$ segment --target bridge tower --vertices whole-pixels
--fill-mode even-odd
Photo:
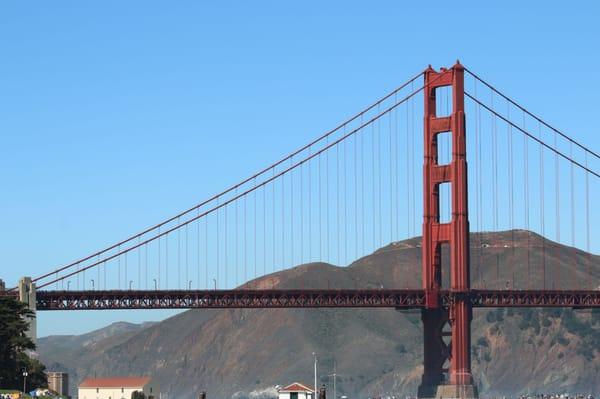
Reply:
[[[467,294],[470,288],[469,234],[465,118],[464,109],[464,68],[458,61],[451,69],[443,68],[438,72],[429,67],[424,74],[424,166],[423,170],[424,208],[422,255],[422,282],[426,295],[426,306],[422,313],[424,336],[424,370],[418,396],[422,398],[475,398],[479,395],[472,379],[470,354],[472,309]],[[442,245],[448,245],[450,264],[450,285],[453,301],[447,306],[440,301],[440,290],[442,286]],[[442,87],[452,87],[452,114],[439,117],[436,109],[436,90]],[[440,185],[448,183],[450,188],[452,216],[448,224],[440,221]],[[444,165],[438,164],[438,138],[441,133],[451,134],[452,158],[449,164]]]
[[[19,280],[18,287],[19,300],[27,305],[28,308],[34,313],[33,317],[27,317],[27,321],[29,326],[27,334],[37,346],[37,331],[36,312],[37,308],[36,295],[36,288],[35,284],[30,277],[23,277]]]

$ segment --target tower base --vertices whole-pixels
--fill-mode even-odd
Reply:
[[[478,388],[474,385],[439,385],[437,388],[436,399],[475,399],[479,398],[478,393]]]
[[[478,399],[478,388],[474,385],[420,385],[418,389],[418,399]]]

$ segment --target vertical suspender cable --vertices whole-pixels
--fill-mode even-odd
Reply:
[[[207,215],[204,219],[205,223],[205,235],[204,240],[205,246],[204,250],[205,256],[205,263],[204,267],[205,275],[205,289],[208,289],[209,285],[208,270],[208,223],[209,219]]]
[[[236,288],[239,284],[239,270],[238,272],[239,264],[239,206],[239,201],[235,201],[235,210],[234,219],[235,229],[234,236],[235,256],[234,263],[235,261],[234,270],[235,277],[234,277]],[[238,187],[235,190],[235,196],[238,197]]]
[[[186,240],[185,247],[185,252],[186,250],[185,259],[185,266],[186,272],[185,270],[186,280],[186,284],[189,290],[190,285],[189,281],[189,250],[189,240],[188,242],[189,234],[189,228],[188,230],[189,225],[187,223],[185,226],[185,242]]]
[[[289,172],[290,178],[290,259],[291,261],[289,266],[293,267],[295,265],[294,260],[294,248],[295,244],[294,237],[294,181],[293,177],[294,173],[294,169]],[[290,162],[290,166],[292,166],[292,162]]]
[[[97,288],[98,290],[102,288],[100,288],[101,280],[101,264],[99,264],[99,266],[97,268]],[[100,255],[97,255],[96,259],[96,263],[99,263],[100,261]],[[140,269],[141,267],[141,247],[140,249]],[[142,281],[140,277],[140,287],[142,287],[141,282]]]
[[[219,218],[220,208],[217,208],[215,213],[216,223],[216,236],[215,234],[216,242],[216,246],[215,244],[216,252],[216,285],[217,287],[221,286],[220,275],[220,222]],[[217,198],[217,206],[219,203],[219,198]]]
[[[575,218],[574,195],[574,166],[573,162],[570,162],[570,198],[571,232],[571,246],[575,248]],[[577,278],[576,267],[577,265],[574,261],[573,268],[573,273],[571,273],[574,279],[573,284],[573,289],[577,286]],[[574,143],[570,142],[570,158],[574,157],[573,156],[573,144]]]
[[[379,248],[383,247],[382,234],[383,229],[382,208],[382,199],[383,195],[382,184],[381,156],[381,145],[382,141],[381,128],[381,116],[377,120],[377,143],[378,141],[377,150],[377,162],[378,184],[378,189],[379,227]],[[378,112],[380,107],[378,104]]]
[[[400,224],[399,220],[400,198],[400,169],[399,171],[400,163],[400,138],[398,120],[398,115],[399,109],[394,109],[394,126],[395,148],[394,161],[395,183],[395,239],[400,241],[400,230],[399,232]],[[394,96],[394,103],[397,104],[397,98],[398,97]],[[408,108],[408,105],[405,106]]]
[[[542,234],[541,241],[542,239],[542,259],[543,281],[543,288],[546,289],[546,265],[545,242],[545,203],[544,198],[545,194],[544,185],[544,147],[540,143],[540,210],[540,219]],[[538,125],[539,137],[542,141],[542,134],[541,125],[538,121]]]
[[[340,232],[341,228],[340,219],[340,161],[340,144],[337,144],[335,148],[336,148],[336,222],[337,244],[337,258],[336,263],[339,265],[343,264],[341,262]],[[344,136],[345,134],[345,128],[344,130]]]
[[[138,276],[137,283],[138,289],[141,289],[142,288],[141,269],[141,247],[138,247],[137,254],[138,254],[137,259],[138,257]],[[141,241],[141,237],[138,237],[138,242],[137,244],[139,245]]]
[[[349,196],[348,193],[348,180],[347,149],[347,140],[345,140],[339,144],[343,147],[343,159],[342,180],[343,194],[342,196],[344,212],[343,218],[344,234],[343,243],[344,241],[344,249],[343,264],[346,265],[347,263],[347,253],[348,231],[347,205]]]
[[[267,275],[266,269],[267,269],[266,265],[267,261],[266,239],[267,241],[266,234],[266,225],[267,221],[266,216],[266,193],[267,187],[266,185],[262,187],[263,195],[263,200],[262,198],[263,206],[263,232],[262,236],[263,240],[263,275]]]
[[[257,191],[253,191],[254,197],[254,221],[253,219],[254,225],[254,235],[253,239],[254,243],[254,279],[258,278],[257,277],[257,195],[258,195]],[[254,187],[256,187],[256,177],[254,180]],[[256,284],[259,281],[255,281]]]
[[[119,256],[117,260],[118,267],[118,271],[117,286],[119,290],[121,287],[121,257]],[[160,244],[159,246],[159,274],[160,272]],[[118,245],[117,252],[118,253],[120,253],[120,245]],[[160,238],[159,240],[159,245],[160,243]]]
[[[303,264],[304,248],[304,202],[304,164],[300,164],[300,202],[299,206],[300,210],[300,260],[299,264]]]
[[[513,194],[513,154],[512,131],[512,125],[508,123],[508,162],[509,184],[509,219],[511,239],[511,248],[510,267],[511,289],[515,289],[515,282],[514,277],[515,271],[514,267],[515,247],[514,224],[514,208],[513,203],[514,199]],[[507,117],[510,121],[510,103],[507,101]]]
[[[414,108],[415,100],[413,96],[409,100],[411,104],[411,135],[412,151],[410,151],[410,158],[412,186],[412,211],[410,216],[412,217],[412,226],[411,228],[413,237],[416,234],[416,181],[415,168],[416,150],[415,127],[415,106]],[[411,92],[414,92],[414,82],[411,82]]]
[[[148,244],[145,244],[144,246],[145,268],[145,284],[147,290],[148,288],[149,277],[148,272]],[[104,278],[105,286],[106,284],[106,276],[105,274]]]
[[[224,259],[224,279],[223,283],[224,283],[223,287],[228,288],[229,281],[228,268],[228,212],[229,204],[225,204],[223,212],[224,214],[224,245],[223,243],[224,251],[223,257]],[[187,276],[186,279],[187,280]]]
[[[591,264],[590,241],[590,223],[589,219],[590,215],[589,210],[589,172],[585,171],[585,191],[586,199],[585,206],[586,234],[586,254],[588,270],[587,280],[588,282],[588,289],[592,289],[592,275]],[[585,165],[587,170],[588,164],[588,153],[586,150],[585,155]]]
[[[271,211],[273,214],[271,216],[271,222],[273,231],[272,232],[273,237],[272,242],[273,248],[273,263],[271,266],[271,272],[275,271],[275,265],[277,262],[275,259],[275,250],[276,246],[275,241],[275,237],[276,233],[275,228],[275,187],[276,181],[272,181],[271,183],[273,188],[272,191],[271,207]],[[275,168],[273,168],[272,170],[273,178],[275,175]]]
[[[271,206],[272,210],[272,237],[273,235],[272,242],[272,263],[271,272],[274,272],[276,267],[276,224],[275,219],[276,221],[275,193],[275,189],[276,181],[272,181],[272,202]],[[275,167],[272,170],[272,176],[275,177]]]
[[[326,194],[325,201],[325,217],[326,215],[325,224],[325,257],[328,262],[330,262],[330,241],[329,243],[330,235],[330,215],[329,211],[330,207],[329,194],[329,150],[325,150],[325,190]],[[329,137],[326,140],[326,146],[329,147]]]
[[[244,284],[248,289],[248,262],[247,239],[247,195],[244,195],[243,198],[243,232],[242,236],[243,240],[244,268]]]
[[[375,251],[376,245],[376,221],[375,223],[376,217],[376,199],[375,176],[375,121],[373,121],[371,125],[372,127],[372,138],[371,136],[372,152],[371,156],[372,170],[371,172],[372,176],[372,207],[371,205],[372,213],[372,251]],[[379,106],[378,108],[378,115],[379,113]]]
[[[323,219],[322,210],[322,182],[321,161],[322,161],[321,157],[321,153],[319,153],[318,158],[318,206],[319,233],[319,261],[324,261],[323,252],[323,244],[322,223]]]
[[[354,260],[358,259],[359,254],[358,253],[358,200],[358,176],[357,151],[358,135],[362,132],[358,131],[354,136],[354,166],[353,170],[354,174],[354,224],[355,230],[354,249],[355,247],[354,256]]]
[[[196,220],[196,255],[198,259],[198,263],[197,267],[198,269],[196,272],[196,289],[200,289],[200,220]],[[197,214],[196,216],[200,217],[200,208],[196,209]],[[237,253],[237,249],[236,247],[236,251]]]
[[[524,155],[524,169],[523,167],[524,175],[524,192],[525,214],[525,225],[527,233],[527,260],[528,282],[528,288],[532,288],[531,264],[530,260],[531,250],[531,234],[529,220],[530,220],[529,209],[529,179],[528,142],[528,137],[525,135],[523,135]],[[525,111],[522,115],[523,119],[523,129],[526,130],[526,122]]]
[[[556,229],[555,236],[558,245],[561,241],[560,236],[560,189],[559,164],[559,160],[557,152],[555,152],[555,217]],[[560,283],[560,251],[556,248],[555,269],[553,275],[553,289],[557,279]],[[554,149],[557,151],[557,134],[558,133],[554,132]]]
[[[393,220],[393,200],[394,184],[393,175],[394,171],[393,164],[393,149],[392,122],[393,111],[388,113],[389,129],[389,209],[390,213],[389,217],[390,229],[390,243],[392,243],[394,239],[393,229],[394,225]]]
[[[492,220],[493,230],[497,232],[498,228],[497,223],[498,216],[497,189],[497,149],[496,145],[497,141],[496,122],[495,114],[496,113],[492,112],[491,117],[492,139],[491,143],[492,147],[492,155],[491,159],[492,165],[492,193],[493,215]],[[499,265],[497,253],[495,257],[496,261],[495,273],[496,275],[496,286],[499,282]],[[494,93],[492,90],[491,95],[491,106],[492,110],[495,110],[494,101]]]
[[[479,287],[483,287],[482,282],[482,273],[481,269],[482,259],[482,222],[481,199],[482,193],[481,174],[482,176],[481,163],[482,135],[481,130],[481,112],[480,105],[476,102],[475,111],[476,141],[476,152],[475,156],[476,160],[476,187],[477,185],[476,195],[477,213],[476,211],[478,238],[478,251],[477,274]],[[477,80],[474,80],[474,86],[475,98],[478,98],[477,91]]]
[[[280,269],[284,269],[282,268],[285,267],[285,175],[282,175],[281,178],[281,246],[280,244],[281,252],[281,264]]]
[[[365,154],[364,156],[365,148],[365,142],[366,128],[363,128],[361,132],[361,215],[361,223],[362,227],[361,231],[362,235],[361,242],[361,255],[365,255],[365,232],[366,228],[365,215],[365,175],[364,170]],[[363,117],[362,114],[360,118],[361,126],[363,125]]]
[[[313,234],[312,227],[312,208],[313,204],[312,195],[312,166],[314,162],[311,160],[308,165],[308,235],[307,237],[309,241],[308,248],[308,262],[313,262],[312,255],[312,232]],[[312,147],[309,147],[308,151],[310,156],[312,152]]]
[[[178,277],[177,275],[178,280],[176,286],[179,289],[181,289],[182,278],[181,267],[181,229],[177,229],[177,263]],[[168,258],[169,260],[168,251],[168,238],[166,241],[166,264],[167,276],[168,274]],[[180,222],[179,217],[177,220],[177,224],[181,223]],[[168,288],[168,282],[165,287]]]
[[[158,287],[161,287],[161,254],[161,238],[159,237],[157,241],[158,243],[158,276],[157,274]],[[159,234],[160,232],[161,228],[159,226]],[[118,250],[120,253],[120,246]]]
[[[410,139],[411,137],[409,127],[409,108],[407,103],[406,108],[406,152],[405,156],[406,162],[406,210],[406,219],[407,235],[409,238],[412,236],[411,227],[412,220],[411,199],[411,185],[412,181],[411,168],[411,144]]]

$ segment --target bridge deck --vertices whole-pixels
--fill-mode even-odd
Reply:
[[[91,310],[114,309],[172,309],[195,308],[381,308],[416,309],[425,307],[425,294],[423,290],[357,289],[282,290],[281,290],[256,290],[238,289],[234,290],[149,290],[37,291],[37,310]],[[445,307],[460,295],[469,297],[474,307],[580,307],[585,308],[600,307],[600,290],[589,291],[537,290],[472,290],[466,293],[459,293],[445,290],[441,292],[441,301]]]

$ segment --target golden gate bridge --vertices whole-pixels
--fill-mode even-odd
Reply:
[[[477,390],[471,374],[471,309],[479,307],[600,307],[600,272],[598,256],[592,255],[593,198],[597,197],[600,155],[539,117],[457,62],[453,67],[434,70],[431,66],[325,134],[249,177],[189,209],[99,251],[35,277],[22,279],[20,285],[3,293],[19,297],[35,310],[229,308],[382,307],[421,310],[424,339],[424,369],[418,397],[477,397]],[[421,265],[420,276],[408,271],[402,277],[405,286],[395,287],[358,280],[336,287],[300,281],[296,287],[279,286],[277,275],[280,271],[320,262],[344,266],[388,244],[397,245],[402,239],[420,236],[417,260]],[[484,232],[508,230],[510,238],[499,247],[485,239]],[[560,245],[576,248],[576,256],[566,259]],[[493,277],[486,282],[482,273],[487,267]]]

